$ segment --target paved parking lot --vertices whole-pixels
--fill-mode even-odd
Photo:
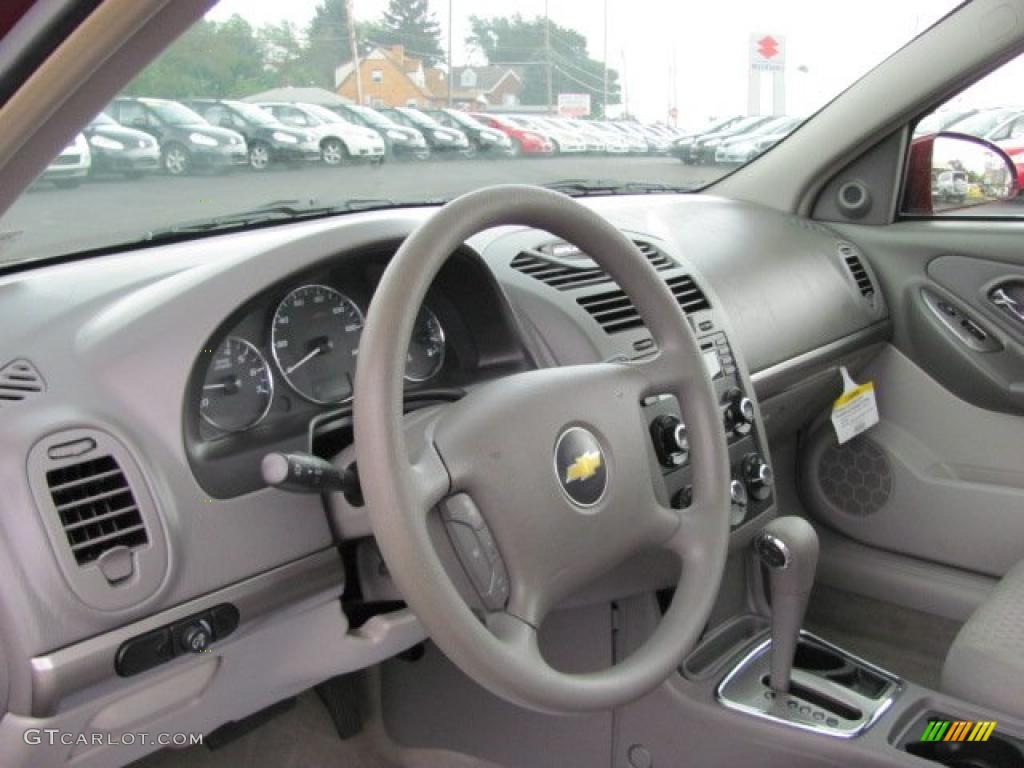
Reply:
[[[181,178],[153,176],[131,181],[116,177],[87,180],[77,189],[63,190],[43,181],[24,195],[0,221],[0,261],[47,255],[74,250],[139,239],[150,230],[217,215],[236,212],[282,200],[314,198],[326,203],[355,198],[385,198],[403,200],[447,198],[477,187],[494,183],[538,183],[566,179],[607,179],[652,181],[682,186],[716,178],[723,169],[691,167],[669,157],[560,157],[462,161],[390,162],[380,167],[368,166],[285,168],[259,173],[244,170],[227,175],[204,175]]]

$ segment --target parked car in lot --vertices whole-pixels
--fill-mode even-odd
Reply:
[[[576,133],[566,130],[561,126],[542,116],[516,114],[506,116],[509,121],[522,128],[533,131],[542,135],[551,143],[553,154],[574,154],[586,151],[586,144]]]
[[[267,111],[255,105],[240,101],[216,99],[194,99],[187,103],[212,124],[233,130],[244,136],[248,149],[249,164],[254,170],[262,171],[277,163],[296,165],[319,161],[321,156],[320,145],[315,134],[308,130],[299,130],[286,126]]]
[[[727,129],[741,120],[744,116],[732,116],[715,120],[700,128],[677,137],[673,142],[669,153],[688,164],[695,162],[691,151],[694,144],[703,137]]]
[[[272,102],[260,102],[256,104],[269,112],[282,123],[294,129],[307,131],[315,135],[320,148],[321,158],[326,165],[337,166],[354,159],[382,160],[386,153],[386,146],[380,134],[371,129],[353,124],[329,109],[318,105],[298,103]]]
[[[768,121],[751,131],[723,141],[717,148],[714,159],[716,164],[727,164],[748,162],[766,151],[784,138],[804,121],[800,117],[781,117],[776,119]]]
[[[610,134],[614,135],[624,141],[626,144],[628,152],[636,154],[642,154],[647,153],[649,148],[647,140],[642,136],[635,132],[626,128],[620,123],[613,121],[601,120],[603,121],[594,121],[596,125]]]
[[[971,115],[946,126],[945,130],[963,133],[995,142],[1003,141],[1024,135],[1024,109],[1017,107],[1003,107],[978,111]]]
[[[768,116],[748,116],[734,123],[727,128],[712,133],[706,134],[694,141],[690,148],[691,161],[697,164],[708,164],[713,163],[717,149],[724,141],[748,134],[763,124],[775,118]]]
[[[67,145],[39,177],[38,181],[49,181],[61,188],[76,188],[89,173],[91,165],[91,153],[88,143],[83,134],[79,133],[71,144]]]
[[[579,120],[578,123],[585,134],[591,136],[604,145],[604,151],[608,154],[627,154],[631,151],[628,139],[617,131],[607,128],[596,121],[586,120]]]
[[[423,111],[444,126],[462,131],[480,154],[506,156],[512,154],[512,141],[507,135],[499,130],[486,125],[465,112],[451,108]]]
[[[83,132],[88,142],[92,158],[91,173],[107,172],[124,174],[129,177],[136,177],[159,170],[161,157],[159,145],[156,139],[146,132],[121,125],[106,114],[101,112],[87,125]]]
[[[356,124],[376,131],[385,142],[387,155],[399,159],[411,159],[424,160],[430,156],[430,148],[423,134],[418,129],[398,123],[375,109],[365,106],[353,104],[340,104],[328,108]]]
[[[385,116],[402,125],[417,129],[424,137],[433,154],[451,157],[458,155],[467,157],[474,156],[476,149],[464,132],[458,129],[446,127],[425,113],[415,108],[403,107],[394,107],[378,110]]]
[[[473,112],[471,116],[485,125],[500,131],[507,135],[511,141],[511,151],[512,155],[527,154],[543,154],[550,155],[555,151],[551,142],[543,133],[517,125],[503,115]]]
[[[940,109],[928,115],[916,124],[914,131],[914,136],[926,135],[940,132],[948,129],[952,130],[951,126],[978,113],[979,109]]]
[[[104,111],[122,125],[148,133],[157,139],[161,152],[161,166],[168,175],[180,176],[199,169],[224,169],[248,165],[248,151],[244,137],[236,131],[211,125],[205,118],[182,104],[167,99],[122,97],[114,100]]]
[[[568,118],[554,117],[547,119],[577,137],[584,145],[586,152],[590,154],[604,154],[608,151],[605,139],[593,131],[588,131],[584,121]]]

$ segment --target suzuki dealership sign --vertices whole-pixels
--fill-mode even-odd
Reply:
[[[772,115],[785,115],[785,65],[786,53],[785,36],[771,33],[755,33],[750,36],[748,82],[748,114],[753,115],[761,114],[761,93],[765,76],[770,74],[772,93]]]
[[[784,70],[785,64],[785,37],[780,35],[766,34],[752,34],[750,41],[750,63],[753,70],[761,72],[780,72]]]
[[[591,96],[587,93],[559,93],[557,103],[557,112],[559,116],[566,117],[588,117],[591,113]]]

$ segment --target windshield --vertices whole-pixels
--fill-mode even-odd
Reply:
[[[275,126],[280,125],[279,121],[268,111],[258,106],[241,102],[231,102],[230,107],[241,115],[247,120],[260,125]]]
[[[90,154],[74,165],[55,162],[0,219],[0,264],[122,246],[145,247],[169,237],[202,237],[225,227],[380,207],[439,203],[471,190],[500,183],[548,185],[574,195],[651,194],[701,190],[781,141],[791,141],[802,117],[810,116],[903,45],[959,5],[960,0],[867,0],[851,5],[788,0],[738,0],[728,5],[659,0],[402,0],[221,0],[101,107],[110,120],[151,134],[154,142],[113,142],[94,137]],[[272,102],[278,115],[291,103],[323,122],[349,121],[364,127],[315,144],[283,129],[275,116],[257,105]],[[203,115],[231,132],[195,128],[208,122],[183,104],[202,104]],[[273,141],[246,129],[245,122],[277,127]],[[437,120],[475,130],[436,131]],[[967,119],[995,123],[996,117],[987,112]],[[983,132],[975,123],[965,122],[955,129]],[[702,140],[725,127],[727,134]]]
[[[984,111],[958,121],[947,127],[949,130],[981,137],[985,137],[1017,112],[1016,110],[997,109]]]
[[[192,125],[203,124],[208,122],[194,111],[177,102],[148,99],[142,102],[164,123],[170,125]]]

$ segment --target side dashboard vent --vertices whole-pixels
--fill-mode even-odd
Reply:
[[[119,546],[134,548],[148,544],[149,537],[132,489],[116,459],[109,454],[50,470],[46,474],[46,482],[66,538],[76,561],[80,566],[96,561],[107,551]]]
[[[578,298],[577,303],[587,311],[609,335],[645,326],[633,303],[620,287],[613,290]],[[684,313],[688,314],[710,308],[710,304],[703,292],[688,274],[667,278],[666,282]]]
[[[169,564],[167,538],[157,500],[134,454],[121,440],[99,428],[82,427],[55,432],[38,440],[28,454],[28,472],[32,494],[54,556],[71,590],[88,606],[105,611],[119,610],[134,606],[153,595],[165,583]]]
[[[11,362],[0,368],[0,408],[10,406],[42,393],[45,389],[45,384],[42,378],[32,364],[22,358]]]
[[[512,268],[561,291],[568,291],[610,282],[610,277],[604,270],[597,266],[584,254],[574,247],[564,243],[556,243],[544,246],[536,250],[529,250],[519,253],[511,262]],[[658,271],[668,270],[676,266],[672,259],[648,242],[634,241],[639,250]],[[587,265],[575,266],[552,260],[549,256],[555,256],[565,260],[574,259],[586,260]]]
[[[867,299],[873,299],[875,292],[875,288],[869,274],[864,266],[859,253],[850,245],[846,243],[841,243],[838,248],[841,257],[862,296]]]

